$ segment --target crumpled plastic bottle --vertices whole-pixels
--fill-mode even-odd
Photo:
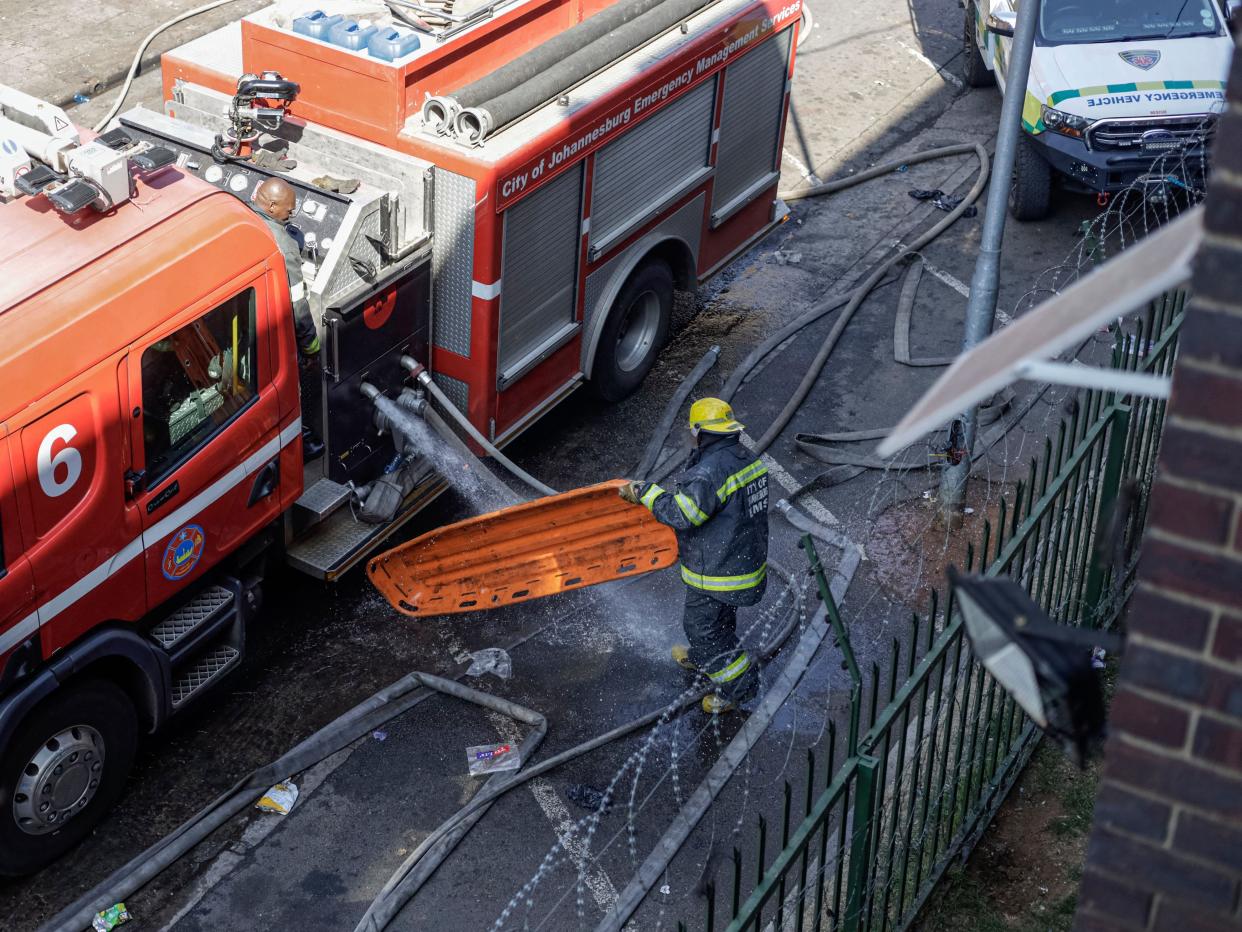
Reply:
[[[477,677],[490,673],[502,679],[509,679],[512,674],[512,667],[511,658],[505,650],[498,648],[487,648],[467,654],[472,661],[465,674],[472,677]]]

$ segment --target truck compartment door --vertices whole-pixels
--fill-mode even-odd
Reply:
[[[497,388],[504,391],[574,335],[579,326],[576,309],[583,173],[579,164],[506,210],[503,216],[503,255],[497,353]]]
[[[711,224],[717,228],[779,179],[782,131],[785,121],[785,98],[788,81],[793,29],[788,29],[727,64],[723,80],[723,95],[716,177],[713,186]]]
[[[141,515],[149,592],[152,604],[159,604],[205,572],[276,518],[280,511],[280,454],[283,447],[301,436],[297,420],[282,431],[268,345],[277,336],[266,278],[261,267],[216,292],[130,350],[130,384],[135,412],[133,441],[136,479],[130,488]]]

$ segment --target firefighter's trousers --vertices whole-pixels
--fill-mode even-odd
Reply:
[[[687,585],[683,623],[690,647],[690,659],[716,686],[721,696],[732,701],[744,701],[756,694],[759,681],[757,665],[754,658],[741,649],[736,633],[737,607],[723,603]]]

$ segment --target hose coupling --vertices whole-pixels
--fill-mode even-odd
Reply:
[[[403,408],[420,417],[424,415],[427,405],[426,393],[420,388],[404,388],[398,397],[397,402]]]
[[[425,371],[425,366],[409,355],[402,355],[399,360],[399,364],[409,373],[412,378],[418,380]]]

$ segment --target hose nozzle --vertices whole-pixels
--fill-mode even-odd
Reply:
[[[367,382],[362,382],[359,387],[360,391],[368,400],[373,402],[382,394],[380,390],[373,385]]]

